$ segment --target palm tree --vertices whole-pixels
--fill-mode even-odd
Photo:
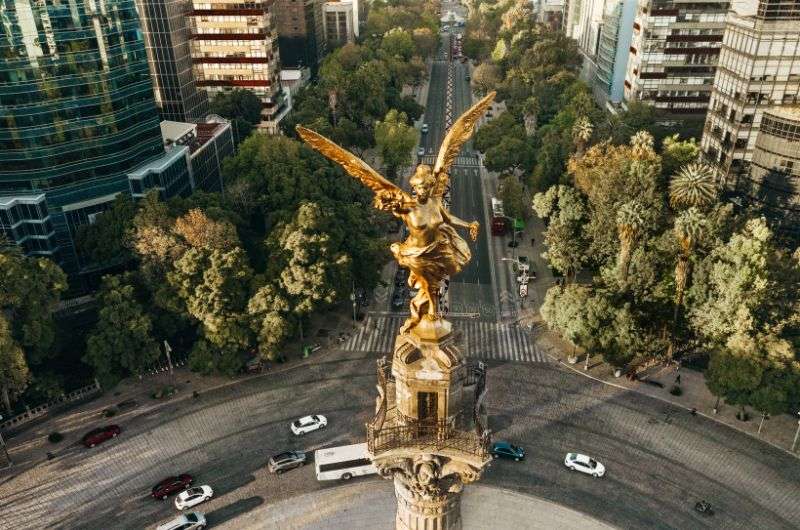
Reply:
[[[576,152],[578,156],[582,155],[588,142],[591,138],[593,133],[593,126],[589,119],[585,116],[581,116],[576,121],[572,129],[572,134],[576,147]]]
[[[654,138],[648,131],[640,130],[631,137],[630,143],[633,149],[635,155],[641,157],[653,153],[654,147]]]
[[[675,271],[676,290],[673,323],[673,330],[668,357],[672,358],[672,353],[680,311],[691,270],[691,264],[690,259],[698,242],[706,235],[708,224],[706,217],[695,207],[690,207],[688,210],[681,212],[675,220],[674,233],[680,248]]]
[[[620,249],[618,259],[618,265],[619,277],[622,284],[627,282],[628,268],[634,243],[638,237],[644,225],[645,211],[640,202],[633,200],[621,206],[617,213],[617,224],[620,243]]]
[[[538,116],[540,109],[539,101],[535,96],[531,96],[524,102],[523,109],[524,122],[527,136],[531,137],[536,133]]]
[[[717,194],[713,169],[709,165],[695,161],[683,167],[672,179],[669,185],[669,191],[670,203],[673,208],[680,209],[691,207],[704,208],[709,206],[715,202]]]

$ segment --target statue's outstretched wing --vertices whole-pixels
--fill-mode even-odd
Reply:
[[[341,166],[347,173],[356,178],[377,194],[376,199],[391,197],[401,201],[408,201],[412,199],[397,186],[386,179],[361,159],[332,141],[316,132],[299,125],[295,129],[301,138],[314,149]]]
[[[448,172],[463,145],[473,134],[478,121],[485,113],[495,98],[496,92],[492,91],[463,114],[459,118],[452,126],[443,140],[433,171],[437,183],[434,192],[434,196],[441,196],[444,192],[449,179]]]

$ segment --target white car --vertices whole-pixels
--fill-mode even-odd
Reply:
[[[191,512],[177,517],[164,524],[158,526],[156,530],[202,530],[207,525],[206,520],[203,513],[198,512]]]
[[[596,477],[602,477],[605,473],[605,467],[600,463],[586,455],[575,453],[568,453],[565,458],[564,464],[568,468],[575,471],[579,471]]]
[[[175,507],[179,510],[183,510],[195,506],[212,498],[213,496],[213,491],[211,487],[207,485],[202,485],[204,486],[193,487],[179,493],[175,500]]]
[[[419,147],[417,152],[418,156],[424,156],[425,154],[425,148],[423,147]]]
[[[327,424],[327,419],[321,415],[310,415],[298,419],[291,424],[291,429],[294,434],[298,436],[324,428]]]

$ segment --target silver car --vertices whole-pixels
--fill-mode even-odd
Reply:
[[[272,473],[280,474],[287,470],[302,466],[306,463],[307,459],[306,453],[299,451],[287,451],[271,457],[268,462],[268,470]]]

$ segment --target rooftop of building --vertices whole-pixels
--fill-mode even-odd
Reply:
[[[216,117],[209,117],[209,121],[202,123],[188,123],[165,120],[161,122],[161,130],[165,145],[171,145],[175,144],[188,146],[191,154],[195,153],[229,126],[228,122]]]

